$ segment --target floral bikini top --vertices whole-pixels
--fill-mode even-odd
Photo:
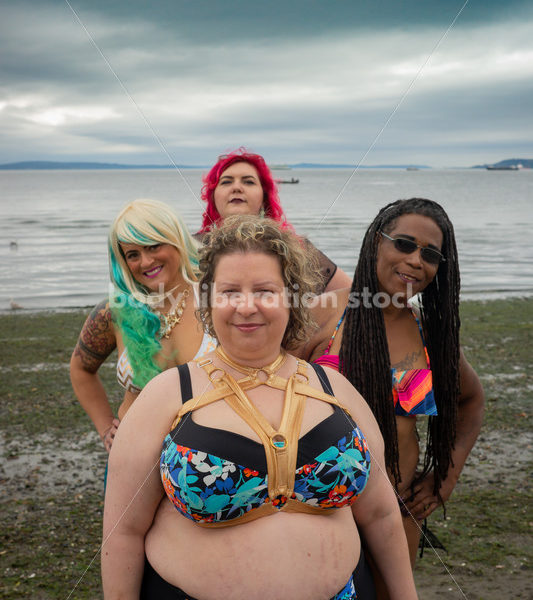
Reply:
[[[307,363],[298,361],[298,371],[287,380],[276,375],[272,369],[247,369],[249,375],[237,381],[232,376],[213,365],[210,359],[194,361],[206,371],[214,388],[199,397],[191,399],[192,393],[189,365],[179,366],[183,405],[164,442],[160,462],[160,472],[167,496],[181,514],[203,526],[222,527],[235,525],[283,511],[316,514],[332,514],[332,510],[351,505],[363,490],[368,480],[371,460],[366,440],[347,412],[333,395],[329,381],[322,368],[312,364],[325,391],[316,390],[307,383]],[[189,412],[223,398],[238,415],[242,417],[260,437],[261,443],[236,433],[196,424]],[[285,391],[285,401],[280,429],[276,431],[250,401],[245,391],[264,384]],[[335,411],[303,436],[299,436],[307,396],[332,404]],[[259,379],[261,371],[268,377]]]
[[[423,369],[399,370],[391,367],[392,385],[392,392],[395,410],[395,414],[401,416],[413,416],[420,415],[437,416],[437,410],[432,383],[432,373],[428,353],[419,319],[413,314],[418,326],[424,349],[426,360],[427,368]],[[333,355],[329,353],[336,335],[344,319],[346,313],[346,309],[340,319],[323,354],[313,362],[340,371],[340,359],[338,355]]]

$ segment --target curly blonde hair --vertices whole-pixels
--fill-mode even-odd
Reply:
[[[201,301],[197,314],[209,334],[216,337],[212,319],[212,291],[217,264],[222,256],[237,253],[257,252],[275,256],[279,261],[289,306],[289,320],[282,342],[282,347],[290,349],[307,340],[316,327],[305,299],[313,298],[320,280],[317,255],[303,244],[303,240],[290,231],[281,229],[278,223],[272,220],[250,215],[228,217],[220,227],[208,233],[205,240],[205,245],[200,251],[200,279]]]

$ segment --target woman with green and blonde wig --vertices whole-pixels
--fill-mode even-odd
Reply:
[[[108,242],[110,274],[111,281],[109,298],[98,304],[86,320],[71,358],[70,371],[73,388],[78,400],[93,422],[108,452],[111,448],[115,433],[120,422],[140,391],[149,380],[162,371],[195,358],[214,348],[215,341],[204,333],[195,316],[197,292],[196,288],[198,259],[196,245],[180,218],[164,203],[152,200],[135,200],[124,207],[117,216],[110,230]],[[124,398],[115,417],[98,373],[99,368],[116,347],[118,351],[117,380],[125,390]]]

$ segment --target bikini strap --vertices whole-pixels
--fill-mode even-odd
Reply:
[[[411,311],[417,323],[420,335],[423,345],[426,358],[426,360],[427,368],[430,369],[430,365],[429,354],[427,348],[422,327],[419,319],[414,310],[411,307]]]
[[[192,398],[192,388],[190,372],[188,364],[185,363],[177,366],[180,378],[180,389],[182,401],[184,403]]]
[[[324,368],[320,364],[316,363],[309,363],[316,373],[319,380],[322,386],[324,392],[332,396],[333,396],[333,392],[330,381],[326,374]]]
[[[347,307],[346,307],[336,326],[334,331],[330,339],[325,351],[322,355],[328,355],[330,351],[331,347],[339,329],[345,317],[346,313]]]

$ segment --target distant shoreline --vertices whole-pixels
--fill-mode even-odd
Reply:
[[[213,165],[136,165],[112,163],[86,162],[64,162],[42,161],[24,161],[20,162],[0,164],[0,170],[20,171],[21,170],[155,170],[180,169],[208,169]],[[292,169],[318,169],[339,168],[354,169],[357,165],[349,164],[302,163],[296,164],[276,165],[271,167],[272,171]],[[362,165],[357,168],[364,169],[431,169],[432,167],[426,165],[404,164],[399,165]]]
[[[35,161],[22,161],[0,164],[0,170],[5,171],[36,170],[156,170],[179,169],[209,169],[212,165],[172,165],[156,165],[144,164],[138,165],[115,163],[80,161]],[[336,163],[331,164],[302,162],[293,164],[279,164],[271,165],[271,170],[312,169],[396,169],[413,171],[422,170],[429,170],[435,168],[428,165],[412,164],[359,165]],[[440,167],[436,169],[498,169],[519,167],[526,169],[533,169],[533,159],[511,158],[494,163],[462,167]]]

